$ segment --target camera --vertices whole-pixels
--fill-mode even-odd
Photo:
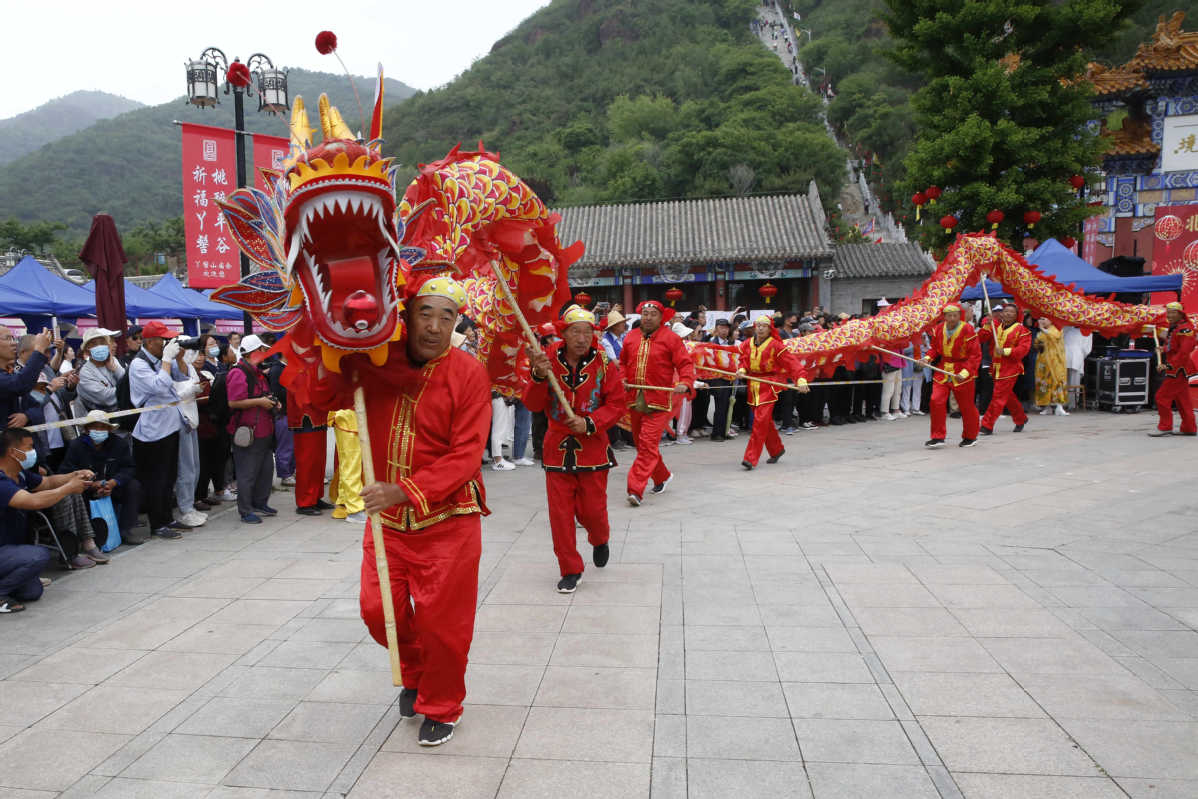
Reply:
[[[201,349],[203,338],[194,336],[179,336],[176,339],[181,349],[188,350],[197,351]]]

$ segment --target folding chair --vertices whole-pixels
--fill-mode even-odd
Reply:
[[[34,544],[42,546],[58,553],[65,568],[73,570],[71,562],[74,555],[68,555],[66,548],[62,545],[62,540],[45,513],[39,510],[35,510],[30,523],[31,535]],[[44,539],[48,537],[51,543],[47,543]]]

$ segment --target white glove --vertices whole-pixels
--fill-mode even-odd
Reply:
[[[163,352],[163,361],[169,362],[175,360],[179,353],[180,347],[176,341],[172,340],[165,345]]]

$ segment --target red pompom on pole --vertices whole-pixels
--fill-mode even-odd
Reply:
[[[318,52],[323,55],[327,55],[334,52],[337,47],[337,36],[331,31],[326,30],[318,33],[315,40],[315,45]]]
[[[677,301],[683,298],[684,294],[682,290],[676,287],[672,287],[665,292],[665,298],[669,301],[671,307],[673,307]]]
[[[1069,182],[1073,189],[1079,191],[1086,185],[1086,179],[1081,174],[1075,175],[1069,178]]]
[[[953,215],[946,215],[941,218],[939,222],[946,232],[951,234],[953,230],[958,224],[958,219]]]
[[[758,288],[759,295],[765,300],[766,304],[770,304],[771,300],[778,292],[778,288],[772,284],[767,282],[767,283]]]
[[[1029,229],[1033,229],[1035,224],[1041,220],[1042,216],[1041,212],[1033,210],[1027,211],[1023,214],[1023,220]]]
[[[251,74],[248,68],[244,63],[235,60],[228,68],[226,73],[227,81],[236,88],[243,89],[249,85],[251,81]]]
[[[999,209],[994,209],[987,213],[986,219],[991,225],[991,230],[996,230],[999,225],[1005,218],[1005,214]]]

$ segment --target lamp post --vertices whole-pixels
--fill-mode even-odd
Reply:
[[[225,78],[223,91],[227,95],[231,92],[234,98],[236,171],[237,189],[247,186],[245,144],[245,120],[244,97],[255,94],[254,77],[257,81],[258,111],[279,114],[288,109],[287,71],[277,69],[269,57],[261,53],[253,53],[244,64],[237,57],[230,62],[223,51],[213,46],[203,50],[198,59],[187,62],[186,71],[188,90],[187,102],[201,108],[208,108],[219,104],[219,70],[223,70]],[[250,272],[249,260],[245,252],[240,252],[240,275],[245,278]],[[252,333],[252,318],[248,312],[243,312],[243,327],[246,334]]]
[[[800,32],[807,34],[809,45],[812,40],[812,30],[807,28],[800,28]]]

